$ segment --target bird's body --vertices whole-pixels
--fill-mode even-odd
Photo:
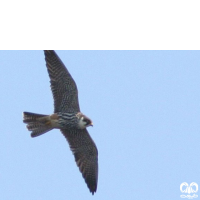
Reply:
[[[51,87],[54,99],[54,113],[50,115],[46,115],[27,112],[23,112],[24,116],[23,122],[27,124],[28,131],[31,131],[31,136],[36,137],[45,133],[53,129],[60,129],[63,134],[66,138],[75,157],[75,160],[89,188],[92,193],[96,192],[97,187],[98,173],[98,152],[95,144],[87,131],[87,127],[93,125],[91,120],[80,111],[78,100],[78,92],[77,87],[73,79],[68,71],[60,59],[54,51],[44,51],[47,69],[50,77]]]

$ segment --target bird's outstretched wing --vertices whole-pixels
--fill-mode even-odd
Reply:
[[[52,94],[53,92],[54,104],[54,113],[63,111],[70,112],[78,112],[80,111],[78,99],[78,92],[76,84],[70,74],[61,60],[53,50],[44,50],[45,57],[47,69],[49,74],[51,86]]]
[[[75,160],[84,179],[91,193],[94,194],[94,191],[95,193],[97,189],[98,175],[98,151],[95,144],[89,134],[87,130],[88,129],[72,129],[68,130],[64,129],[61,129],[61,131],[66,138],[75,157]]]

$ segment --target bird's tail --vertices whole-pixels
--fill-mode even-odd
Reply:
[[[28,112],[23,112],[23,122],[27,124],[27,129],[30,131],[32,131],[31,136],[32,137],[36,137],[45,133],[51,130],[52,130],[52,125],[51,127],[50,119],[49,115],[45,115],[32,113]]]

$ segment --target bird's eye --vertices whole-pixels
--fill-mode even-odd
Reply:
[[[86,119],[83,119],[84,123],[85,121],[87,126],[88,125],[91,123],[90,120]]]

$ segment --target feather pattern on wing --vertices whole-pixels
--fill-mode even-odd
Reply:
[[[80,111],[78,99],[78,92],[77,87],[75,82],[63,63],[57,55],[54,50],[45,50],[44,52],[45,56],[46,64],[50,79],[52,94],[53,92],[54,104],[54,113],[63,111],[70,112],[78,112]]]
[[[97,191],[98,173],[98,151],[96,146],[89,134],[87,130],[88,129],[72,129],[68,130],[64,129],[61,129],[61,131],[66,138],[75,157],[75,160],[84,179],[89,189],[92,194]]]

